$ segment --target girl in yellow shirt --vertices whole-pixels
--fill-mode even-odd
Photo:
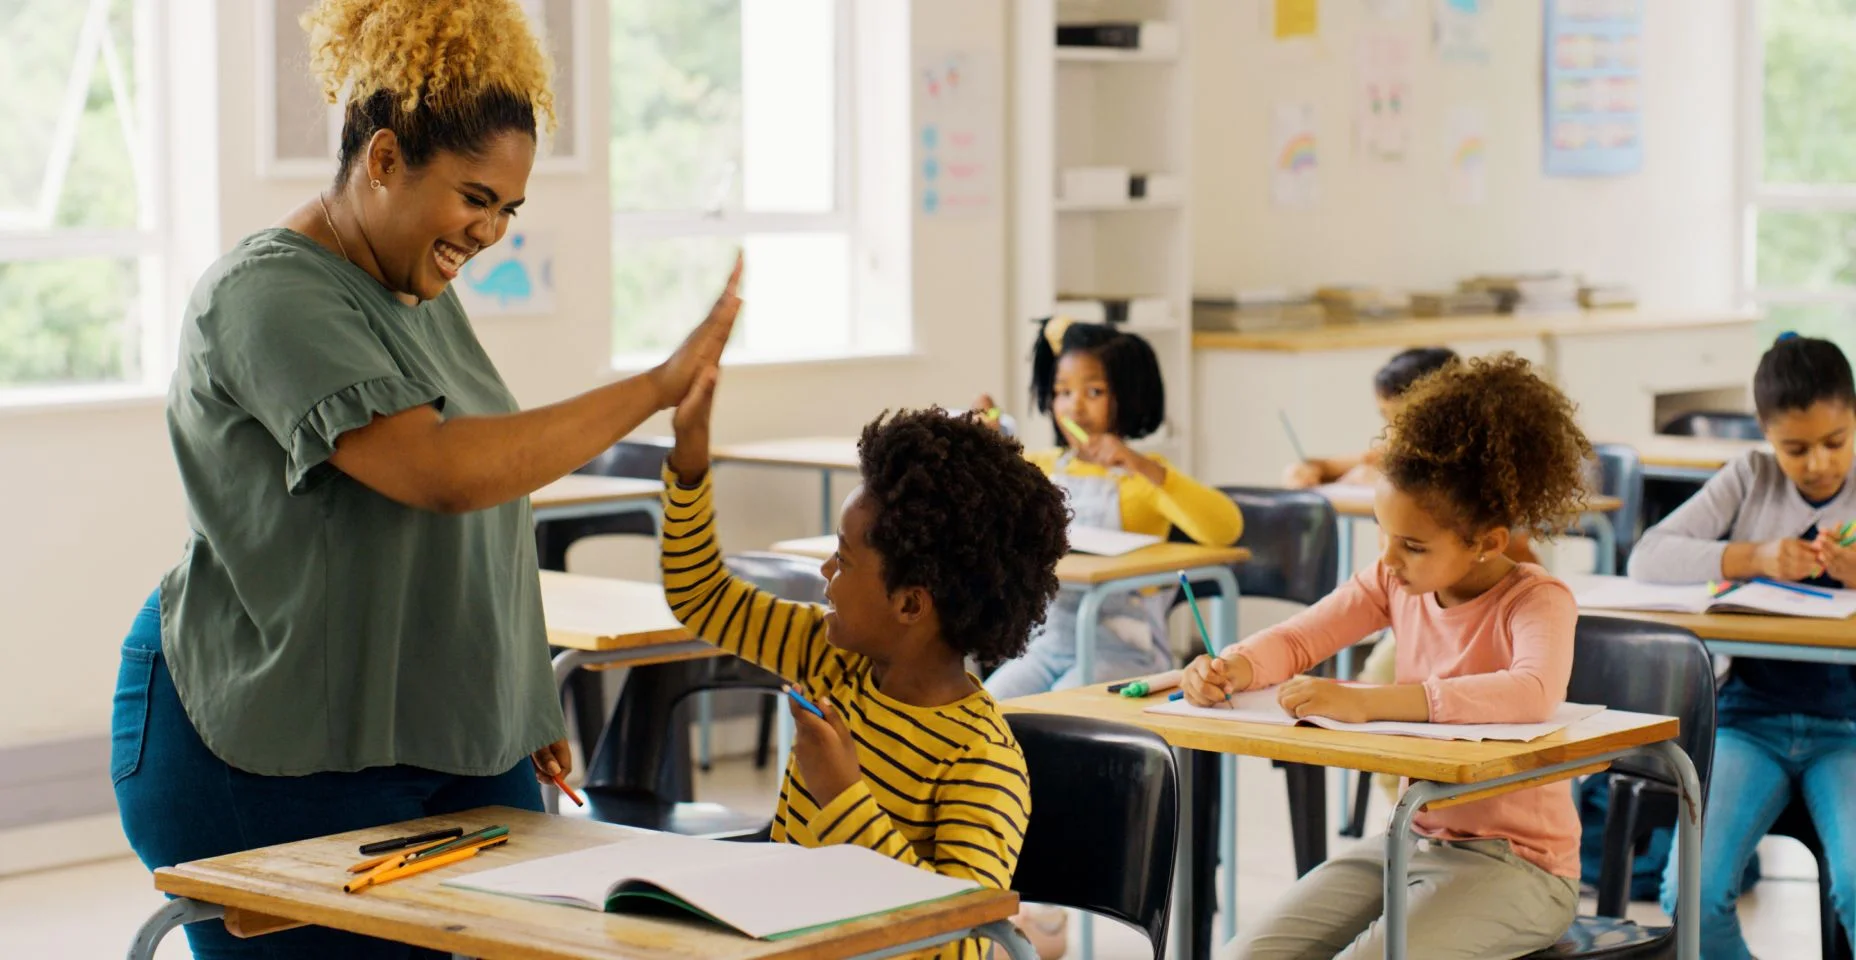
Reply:
[[[1223,546],[1235,542],[1243,530],[1241,514],[1232,499],[1173,468],[1163,456],[1137,452],[1127,443],[1153,433],[1165,420],[1165,396],[1160,367],[1150,346],[1140,337],[1108,325],[1077,323],[1058,317],[1047,320],[1033,357],[1033,394],[1039,411],[1051,415],[1057,448],[1026,455],[1067,493],[1074,524],[1163,536],[1176,527],[1198,543]],[[1162,588],[1108,597],[1099,613],[1093,678],[1085,682],[1076,669],[1076,619],[1080,597],[1073,593],[1060,594],[1022,657],[1004,664],[986,680],[986,688],[999,700],[1067,687],[1163,671],[1173,666],[1165,626],[1174,591]],[[974,408],[983,411],[997,407],[990,397],[981,397]]]

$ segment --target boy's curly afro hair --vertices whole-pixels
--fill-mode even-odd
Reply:
[[[1466,538],[1493,527],[1523,528],[1542,538],[1561,533],[1578,516],[1587,497],[1587,466],[1595,451],[1576,423],[1574,406],[1560,391],[1536,375],[1528,361],[1509,353],[1451,362],[1416,382],[1404,397],[1404,403],[1387,430],[1387,444],[1382,469],[1395,487],[1418,497]]]
[[[1054,566],[1067,551],[1068,510],[1060,490],[1023,457],[1019,443],[978,422],[972,414],[953,416],[937,408],[886,413],[865,427],[858,443],[864,495],[874,506],[868,544],[882,557],[886,588],[921,587],[932,597],[946,642],[987,668],[1023,653],[1031,630],[1042,621],[1059,588]]]

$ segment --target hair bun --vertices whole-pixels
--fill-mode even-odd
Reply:
[[[1774,343],[1781,343],[1789,340],[1799,338],[1799,333],[1790,330],[1779,333],[1775,339]]]

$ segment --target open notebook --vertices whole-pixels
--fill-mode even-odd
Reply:
[[[943,876],[893,860],[867,848],[846,845],[806,848],[784,843],[742,843],[650,833],[618,843],[530,861],[445,881],[445,886],[617,913],[683,913],[707,919],[758,939],[783,939],[859,918],[957,895],[980,887],[976,883]]]
[[[1609,609],[1698,614],[1709,613],[1751,613],[1827,619],[1845,619],[1856,614],[1856,591],[1810,587],[1814,592],[1829,596],[1817,596],[1755,582],[1747,582],[1716,598],[1708,584],[1665,585],[1643,583],[1619,577],[1596,581],[1579,589],[1576,598],[1581,609]]]
[[[1104,556],[1119,556],[1162,542],[1162,537],[1076,524],[1071,524],[1068,530],[1069,546],[1073,552]]]
[[[1277,687],[1268,687],[1236,694],[1231,698],[1229,706],[1198,707],[1181,700],[1147,708],[1145,712],[1282,725],[1311,725],[1341,731],[1403,735],[1445,740],[1480,741],[1484,740],[1529,741],[1553,733],[1605,710],[1604,706],[1562,703],[1549,720],[1540,723],[1476,724],[1382,721],[1348,723],[1321,717],[1294,718],[1277,703]]]

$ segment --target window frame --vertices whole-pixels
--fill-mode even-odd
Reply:
[[[850,341],[844,348],[796,359],[747,355],[731,358],[751,365],[824,362],[885,352],[872,349],[863,311],[858,310],[860,281],[855,264],[863,249],[862,224],[858,203],[860,182],[858,132],[856,29],[855,0],[831,0],[835,34],[833,47],[834,173],[832,210],[817,213],[755,212],[731,206],[706,210],[621,210],[609,203],[609,225],[613,259],[628,245],[676,239],[757,235],[843,235],[848,242],[851,316]],[[636,372],[661,359],[667,350],[622,352],[614,336],[614,315],[605,317],[609,366],[614,373]]]
[[[174,240],[169,181],[171,64],[169,39],[174,0],[131,0],[133,59],[141,68],[131,85],[133,119],[143,155],[131,161],[137,189],[137,223],[134,227],[0,229],[0,263],[35,262],[101,258],[136,261],[139,274],[134,305],[123,321],[134,324],[139,365],[138,375],[110,381],[0,384],[0,408],[55,406],[92,401],[108,402],[163,393],[174,358],[170,296],[175,283],[170,263]],[[82,51],[94,14],[88,14],[79,32],[77,50]],[[108,0],[90,0],[106,11],[100,30],[108,32]],[[74,101],[85,94],[75,85],[68,86],[64,97]],[[90,65],[93,71],[111,68],[106,63]],[[53,136],[76,137],[75,131],[61,131]],[[56,147],[47,165],[59,162]],[[107,62],[109,46],[98,51]],[[53,200],[54,208],[62,194],[62,187]],[[72,157],[63,158],[68,173]]]
[[[1736,295],[1741,305],[1760,310],[1773,306],[1856,305],[1856,287],[1815,289],[1807,287],[1761,286],[1758,274],[1758,222],[1762,212],[1856,212],[1856,180],[1842,183],[1797,183],[1767,182],[1764,177],[1766,138],[1764,122],[1765,69],[1764,0],[1736,0],[1738,67],[1736,79],[1736,124],[1740,133],[1736,164],[1736,194],[1735,201],[1737,250]]]

